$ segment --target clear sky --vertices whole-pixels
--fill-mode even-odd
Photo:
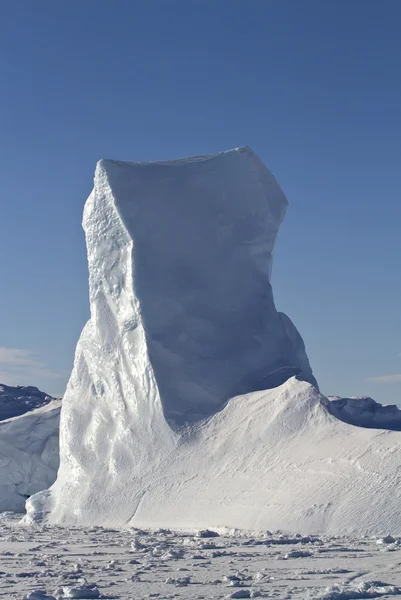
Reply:
[[[290,315],[304,338],[314,371],[324,394],[369,395],[385,403],[401,403],[401,167],[401,2],[397,0],[116,0],[3,0],[0,4],[0,141],[1,163],[0,192],[0,382],[37,385],[50,393],[62,393],[71,368],[76,341],[88,314],[87,265],[81,219],[84,202],[91,189],[95,162],[102,157],[126,160],[159,160],[214,152],[242,145],[251,145],[275,175],[291,203],[276,246],[273,280],[277,307]]]

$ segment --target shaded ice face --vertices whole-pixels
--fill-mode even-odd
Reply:
[[[287,206],[285,197],[274,178],[253,152],[246,148],[211,156],[167,163],[123,163],[102,160],[99,177],[105,178],[127,237],[131,242],[124,281],[116,284],[118,290],[126,286],[136,303],[133,311],[138,311],[145,333],[147,350],[159,391],[166,418],[178,424],[207,416],[222,408],[229,397],[281,383],[294,374],[302,375],[304,366],[298,358],[299,351],[288,336],[275,307],[270,281],[274,243]],[[107,306],[112,295],[111,279],[124,272],[124,265],[118,269],[115,264],[121,263],[121,250],[117,244],[117,258],[111,262],[108,249],[109,270],[105,275],[107,291],[97,290],[109,328],[118,331],[118,323],[111,327],[115,311],[108,311]],[[281,376],[269,382],[269,375],[280,370]]]

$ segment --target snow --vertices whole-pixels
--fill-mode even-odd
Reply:
[[[59,462],[58,441],[59,418],[61,402],[55,400],[35,410],[13,418],[0,422],[0,511],[18,511],[23,512],[25,503],[27,497],[49,487],[55,480]]]
[[[127,460],[112,464],[113,456],[105,455],[99,463],[80,464],[81,469],[85,468],[75,481],[72,477],[60,487],[60,476],[51,490],[50,505],[58,498],[50,516],[52,523],[99,524],[111,526],[214,528],[238,528],[244,530],[278,529],[303,533],[348,534],[401,534],[401,488],[399,484],[401,437],[398,432],[355,427],[338,420],[327,411],[324,397],[309,384],[293,378],[278,388],[236,397],[220,412],[188,430],[174,432],[161,420],[156,438],[141,438],[137,463]],[[128,457],[129,440],[137,441],[139,433],[131,429],[120,444]],[[35,496],[27,502],[28,509],[35,500]],[[43,498],[49,504],[47,492]],[[43,509],[40,504],[33,512]]]
[[[273,246],[287,203],[275,179],[250,149],[242,148],[216,155],[167,163],[123,163],[103,160],[97,166],[94,189],[85,206],[84,221],[88,251],[91,318],[78,341],[74,367],[63,402],[60,430],[60,467],[55,485],[27,500],[28,523],[45,518],[49,523],[67,525],[103,525],[115,527],[232,528],[253,531],[265,529],[333,534],[376,534],[401,533],[400,433],[353,426],[343,421],[358,422],[358,414],[364,411],[365,402],[330,401],[318,392],[301,337],[287,316],[276,312],[270,282]],[[365,416],[358,424],[367,424]]]
[[[117,530],[101,527],[64,528],[43,526],[23,527],[5,515],[0,521],[0,595],[8,600],[37,600],[96,597],[129,600],[136,598],[169,598],[201,600],[207,598],[291,598],[295,600],[332,600],[401,596],[401,540],[396,537],[397,547],[391,551],[376,543],[375,537],[304,536],[292,533],[288,536],[279,532],[259,532],[251,537],[233,532],[225,532],[214,538],[215,548],[203,548],[204,540],[187,531],[123,529]]]

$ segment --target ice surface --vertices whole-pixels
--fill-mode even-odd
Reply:
[[[273,176],[249,148],[241,148],[216,155],[166,163],[127,163],[101,160],[96,171],[94,190],[85,207],[84,223],[87,239],[90,281],[91,323],[85,338],[92,337],[100,348],[95,361],[111,365],[112,372],[99,378],[89,361],[90,379],[101,388],[110,377],[107,386],[129,403],[136,403],[131,393],[123,389],[125,376],[135,377],[130,365],[132,355],[144,357],[155,381],[141,382],[141,395],[155,383],[166,419],[176,425],[194,421],[214,413],[230,398],[238,394],[273,387],[296,375],[316,385],[305,351],[303,342],[289,318],[276,312],[270,282],[274,242],[288,203]],[[117,372],[112,360],[128,359]]]
[[[0,511],[24,511],[25,502],[27,497],[49,487],[55,480],[59,462],[58,437],[60,407],[61,403],[55,400],[38,409],[14,418],[0,422]]]
[[[84,221],[88,249],[91,319],[84,328],[77,347],[74,367],[63,402],[60,432],[61,461],[56,484],[27,502],[29,520],[45,514],[50,522],[64,524],[97,524],[118,526],[231,527],[254,530],[273,529],[337,533],[401,531],[401,489],[398,483],[400,434],[352,427],[329,413],[328,400],[318,393],[301,338],[289,319],[275,310],[270,281],[272,250],[287,203],[273,176],[247,148],[207,157],[167,163],[132,164],[101,160],[96,171],[94,189],[85,206]]]

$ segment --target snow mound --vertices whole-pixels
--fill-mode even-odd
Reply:
[[[36,386],[9,386],[4,384],[0,384],[0,421],[24,414],[25,413],[45,405],[54,400],[54,398],[45,393],[40,391]]]
[[[32,517],[40,511],[49,512],[49,520],[55,523],[115,526],[195,528],[235,528],[254,531],[278,529],[303,533],[348,534],[401,534],[401,487],[399,483],[401,436],[398,432],[355,427],[339,420],[326,410],[327,399],[308,383],[292,378],[280,387],[233,398],[222,411],[205,420],[178,432],[171,429],[164,419],[154,419],[148,429],[137,428],[128,412],[118,427],[112,419],[107,422],[109,438],[105,438],[101,460],[94,458],[91,448],[95,438],[88,436],[79,451],[80,462],[71,454],[71,462],[76,471],[65,478],[61,468],[57,481],[50,491],[34,497],[27,502]]]
[[[61,401],[55,400],[38,409],[10,419],[0,422],[0,511],[8,511],[23,512],[26,499],[33,494],[47,488],[55,481],[59,462],[58,440],[59,418]]]

